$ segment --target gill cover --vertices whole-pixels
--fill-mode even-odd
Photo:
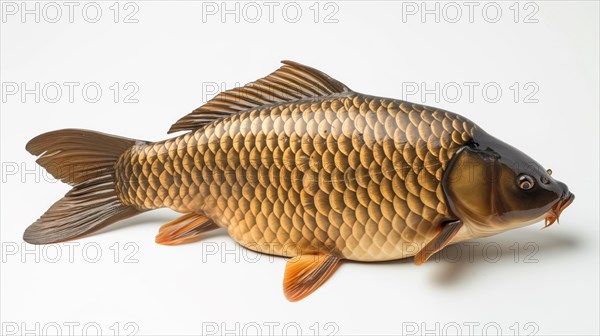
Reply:
[[[469,146],[465,146],[455,153],[455,158],[450,162],[447,173],[442,182],[442,186],[446,194],[452,211],[461,218],[467,218],[482,223],[488,222],[493,216],[498,215],[504,212],[504,208],[498,196],[498,190],[497,181],[500,175],[501,166],[498,163],[498,156],[490,151],[479,150]]]

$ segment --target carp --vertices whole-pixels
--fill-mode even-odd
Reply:
[[[24,232],[24,240],[35,245],[67,241],[90,233],[112,223],[152,209],[169,208],[184,215],[161,227],[155,242],[171,245],[197,240],[205,232],[223,227],[238,244],[255,251],[291,258],[287,263],[283,284],[285,296],[291,301],[298,301],[316,290],[334,271],[341,260],[372,262],[414,257],[416,264],[421,264],[449,244],[495,234],[543,220],[546,227],[557,221],[563,210],[573,202],[574,196],[565,184],[554,179],[551,172],[517,149],[491,136],[470,120],[452,112],[395,99],[377,97],[354,92],[345,85],[320,71],[291,61],[284,61],[282,67],[265,77],[241,87],[223,92],[175,123],[168,133],[184,131],[182,135],[158,142],[135,140],[86,130],[66,129],[38,135],[25,147],[48,172],[74,187]]]

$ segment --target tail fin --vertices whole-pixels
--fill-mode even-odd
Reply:
[[[115,189],[115,164],[122,153],[135,144],[141,141],[109,135],[91,131],[74,129],[63,129],[42,134],[30,140],[26,147],[30,153],[39,157],[36,162],[45,168],[53,177],[74,186],[67,194],[53,205],[35,222],[25,230],[23,238],[26,242],[33,244],[47,244],[66,241],[96,230],[115,222],[142,212],[134,207],[122,204]]]

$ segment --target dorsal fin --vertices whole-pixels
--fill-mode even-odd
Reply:
[[[318,70],[292,61],[281,61],[284,65],[274,72],[267,76],[244,86],[222,92],[203,105],[182,118],[172,125],[168,133],[187,130],[194,130],[217,119],[224,118],[242,111],[269,104],[287,102],[316,97],[323,97],[337,93],[352,92],[347,86]]]

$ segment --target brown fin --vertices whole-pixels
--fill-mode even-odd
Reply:
[[[203,215],[192,213],[182,216],[170,222],[163,225],[160,229],[155,241],[159,244],[166,245],[177,245],[197,240],[202,233],[219,228],[219,226]]]
[[[300,300],[309,295],[322,285],[331,275],[334,271],[339,263],[340,258],[330,255],[316,254],[310,255],[299,255],[287,261],[283,284],[284,288],[284,294],[289,301],[295,302]]]
[[[26,150],[39,157],[36,162],[43,167],[54,177],[65,183],[72,185],[88,180],[93,177],[101,176],[107,172],[113,172],[116,161],[124,151],[137,143],[147,143],[143,141],[105,134],[93,131],[78,129],[63,129],[42,134],[29,141],[26,146]]]
[[[445,224],[441,231],[424,247],[415,255],[415,264],[420,265],[426,261],[434,254],[442,249],[450,243],[453,238],[458,232],[462,226],[462,222],[459,220]]]
[[[291,61],[281,61],[284,65],[274,72],[267,76],[244,86],[222,92],[202,106],[180,119],[172,125],[168,133],[196,129],[215,120],[227,117],[242,111],[269,104],[294,101],[308,98],[328,96],[337,93],[352,92],[347,86],[316,69]]]
[[[67,194],[53,205],[35,222],[25,230],[23,238],[26,242],[34,244],[47,244],[61,242],[75,238],[125,218],[141,213],[141,210],[122,204],[115,189],[115,163],[124,151],[135,144],[137,140],[123,138],[86,130],[66,129],[46,133],[35,137],[26,145],[26,149],[34,155],[39,155],[37,162],[56,178],[74,186]]]

